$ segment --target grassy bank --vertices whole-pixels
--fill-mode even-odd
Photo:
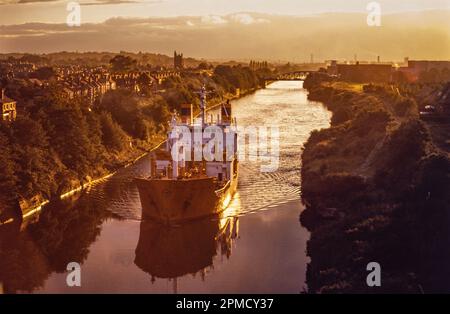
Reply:
[[[302,198],[307,206],[301,217],[301,223],[311,231],[311,238],[308,243],[308,254],[311,258],[307,271],[307,284],[311,293],[386,292],[401,292],[414,293],[440,291],[450,291],[450,270],[449,266],[450,223],[448,191],[450,186],[450,160],[435,147],[425,127],[419,119],[415,99],[401,95],[396,87],[351,84],[327,81],[311,76],[305,83],[310,99],[323,102],[333,113],[330,128],[313,132],[305,147],[302,158]],[[379,262],[382,270],[382,287],[369,288],[366,283],[366,267],[369,262]]]

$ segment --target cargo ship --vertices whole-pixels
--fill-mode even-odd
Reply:
[[[216,110],[207,111],[206,104],[207,91],[204,86],[200,92],[200,117],[194,118],[193,105],[182,105],[180,112],[173,115],[165,146],[150,153],[150,176],[145,178],[135,178],[135,182],[138,188],[142,207],[142,219],[148,219],[170,224],[193,220],[206,216],[218,214],[225,210],[231,201],[236,191],[238,182],[238,169],[236,119],[232,117],[231,106],[229,102],[220,104]],[[177,142],[181,138],[173,137],[176,128],[189,131],[191,145],[182,147],[181,158],[174,158],[174,151],[178,152]],[[202,135],[212,129],[217,131],[223,137],[214,144],[211,151],[214,156],[222,156],[219,158],[206,158],[203,153],[210,143],[211,139]]]

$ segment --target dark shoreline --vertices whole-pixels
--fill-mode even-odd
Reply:
[[[311,258],[307,271],[307,282],[310,293],[383,293],[390,292],[405,293],[450,292],[450,254],[448,250],[450,243],[450,202],[447,193],[450,187],[450,160],[434,146],[427,131],[413,108],[401,108],[405,100],[382,88],[365,88],[360,90],[349,84],[326,83],[309,79],[305,83],[311,100],[321,101],[333,114],[330,128],[311,133],[302,156],[302,199],[307,206],[300,218],[301,222],[311,233],[307,253]],[[382,270],[382,287],[368,287],[366,283],[366,265],[371,262],[379,262]]]

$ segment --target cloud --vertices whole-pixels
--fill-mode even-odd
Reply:
[[[127,4],[143,3],[150,4],[155,4],[162,3],[165,1],[163,0],[94,0],[90,2],[83,2],[79,4],[86,6],[103,5],[108,5]]]
[[[450,59],[450,21],[448,17],[449,11],[431,11],[422,13],[405,13],[393,15],[383,15],[383,27],[367,27],[365,14],[347,13],[324,14],[306,17],[244,13],[221,16],[216,15],[155,18],[113,18],[101,23],[84,23],[79,27],[69,27],[65,24],[33,23],[0,26],[0,52],[51,52],[64,50],[69,51],[148,51],[169,54],[174,50],[183,51],[186,56],[213,59],[247,59],[287,60],[299,62],[309,60],[312,52],[317,60],[335,59],[346,60],[352,59],[355,53],[360,60],[375,60],[378,54],[385,60],[402,60],[406,55],[413,59]]]
[[[123,4],[144,3],[161,3],[165,0],[83,0],[79,1],[73,0],[80,3],[80,5],[92,6],[93,5],[112,5]],[[0,0],[0,5],[15,4],[22,4],[41,3],[58,2],[63,0]]]
[[[55,2],[60,0],[18,0],[17,4],[18,3],[21,4],[28,3],[43,2]]]
[[[224,17],[216,15],[207,15],[201,17],[201,22],[205,24],[213,24],[218,25],[223,24],[227,24],[228,22]]]
[[[94,0],[93,2],[79,3],[84,6],[101,5],[108,5],[125,4],[138,3],[141,1],[127,0]]]
[[[0,0],[0,5],[17,4],[26,4],[33,3],[50,2],[56,2],[61,0]]]
[[[241,24],[248,25],[256,23],[266,23],[270,22],[269,20],[261,18],[254,18],[251,14],[245,13],[240,13],[232,15],[231,14],[231,19],[236,22]]]

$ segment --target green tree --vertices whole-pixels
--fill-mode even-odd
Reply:
[[[16,194],[17,190],[16,187],[17,178],[15,175],[14,170],[16,167],[15,161],[14,161],[7,136],[0,131],[0,152],[1,150],[0,159],[0,191],[1,189],[0,198],[0,221],[1,219],[1,215],[5,207],[10,206],[16,198]]]
[[[49,154],[50,150],[47,136],[42,126],[36,121],[27,117],[19,116],[17,120],[11,125],[11,139],[12,149],[16,162],[16,174],[18,178],[18,187],[21,195],[25,198],[31,197],[40,192],[49,197],[55,189],[53,177],[55,170],[56,163],[54,162],[51,154]]]
[[[44,109],[46,127],[47,128],[51,146],[58,155],[64,165],[77,176],[80,180],[90,173],[97,166],[96,162],[97,158],[95,145],[91,142],[89,125],[86,118],[81,109],[78,101],[70,101],[65,98],[63,94],[57,92],[50,95],[45,99],[48,104]],[[90,112],[86,110],[85,114]]]
[[[48,80],[55,77],[57,75],[52,67],[41,67],[36,70],[33,75],[36,78],[42,80]]]
[[[143,114],[144,114],[148,117],[155,122],[156,125],[161,126],[165,126],[165,125],[170,119],[171,115],[166,102],[162,97],[159,97],[155,99],[154,100],[150,105],[143,107]],[[164,128],[160,129],[164,131]]]
[[[128,56],[121,55],[117,55],[111,59],[110,62],[111,67],[113,72],[121,72],[133,70],[136,68],[137,61]]]
[[[145,73],[141,73],[137,81],[138,84],[141,91],[144,95],[149,95],[150,91],[151,79],[149,75]]]
[[[123,150],[126,146],[127,140],[127,135],[122,129],[112,118],[110,113],[106,112],[102,112],[100,116],[101,125],[102,129],[102,140],[105,146],[109,149],[115,151],[119,151]]]

